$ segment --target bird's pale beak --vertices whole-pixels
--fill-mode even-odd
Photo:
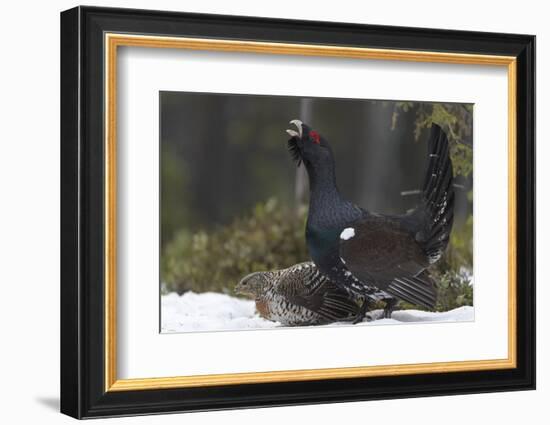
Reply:
[[[295,131],[290,129],[286,129],[286,132],[292,137],[300,137],[298,132]]]
[[[297,119],[290,121],[290,123],[296,126],[298,130],[298,132],[295,132],[297,131],[291,129],[287,129],[286,132],[292,137],[296,137],[301,138],[302,136],[303,131],[302,128],[302,121],[301,121]]]

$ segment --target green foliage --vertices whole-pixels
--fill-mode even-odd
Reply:
[[[203,231],[192,233],[181,230],[174,240],[166,246],[162,258],[162,280],[165,284],[165,290],[181,293],[190,290],[198,292],[211,291],[230,292],[242,277],[254,271],[285,268],[308,259],[304,233],[306,210],[302,209],[298,212],[281,206],[274,198],[255,206],[249,215],[236,219],[228,225],[218,227],[209,232]]]
[[[473,105],[436,103],[418,103],[416,108],[414,102],[395,102],[393,105],[392,126],[392,130],[396,128],[398,119],[401,113],[406,113],[416,109],[415,125],[414,134],[417,141],[421,138],[422,131],[431,127],[432,123],[436,123],[446,132],[449,139],[452,158],[455,175],[470,176],[473,170],[472,129],[472,125]]]
[[[466,273],[457,273],[451,270],[449,270],[439,275],[437,280],[438,288],[438,298],[436,308],[437,311],[447,311],[466,305],[473,305],[473,287],[470,283],[470,276]]]
[[[471,270],[473,266],[472,262],[473,254],[473,216],[470,214],[464,223],[455,223],[451,233],[450,242],[441,261],[437,263],[441,273],[446,270],[453,270],[458,273],[464,268]]]
[[[438,300],[436,308],[439,311],[445,311],[465,305],[473,305],[473,287],[471,283],[473,264],[473,216],[470,214],[465,222],[460,224],[455,223],[450,239],[450,242],[443,257],[433,268],[432,273],[436,279],[438,286]]]

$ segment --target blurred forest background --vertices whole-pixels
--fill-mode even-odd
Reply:
[[[432,270],[439,284],[438,310],[444,311],[460,306],[473,304],[472,269],[472,184],[473,170],[472,151],[473,105],[417,102],[192,93],[178,92],[161,92],[161,286],[162,292],[213,291],[232,294],[233,287],[246,274],[255,271],[284,268],[309,259],[304,236],[308,197],[308,182],[303,166],[297,169],[287,150],[285,129],[291,119],[300,119],[325,136],[331,144],[336,158],[337,183],[342,194],[364,208],[381,213],[404,213],[416,205],[426,165],[426,142],[432,122],[439,124],[449,136],[455,175],[455,221],[449,246],[444,257]]]

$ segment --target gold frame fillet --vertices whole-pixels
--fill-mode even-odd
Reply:
[[[122,391],[278,382],[417,374],[491,370],[515,368],[517,363],[516,350],[516,287],[517,283],[516,268],[517,239],[516,220],[516,83],[516,57],[505,56],[348,47],[334,46],[191,38],[186,38],[106,33],[105,38],[105,196],[105,279],[105,391]],[[117,51],[120,46],[181,49],[331,57],[419,62],[501,66],[507,68],[508,80],[508,357],[504,359],[353,367],[260,372],[131,379],[117,379],[116,366],[116,266],[117,262],[116,249],[116,147]]]

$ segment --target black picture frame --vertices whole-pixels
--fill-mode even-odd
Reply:
[[[306,404],[535,389],[535,37],[530,35],[473,32],[275,19],[88,7],[77,7],[61,13],[61,413],[80,418]],[[104,205],[105,173],[104,154],[104,36],[106,32],[147,34],[288,43],[303,43],[323,45],[515,56],[517,61],[517,367],[512,369],[288,382],[111,392],[105,390],[104,255],[105,229]]]

